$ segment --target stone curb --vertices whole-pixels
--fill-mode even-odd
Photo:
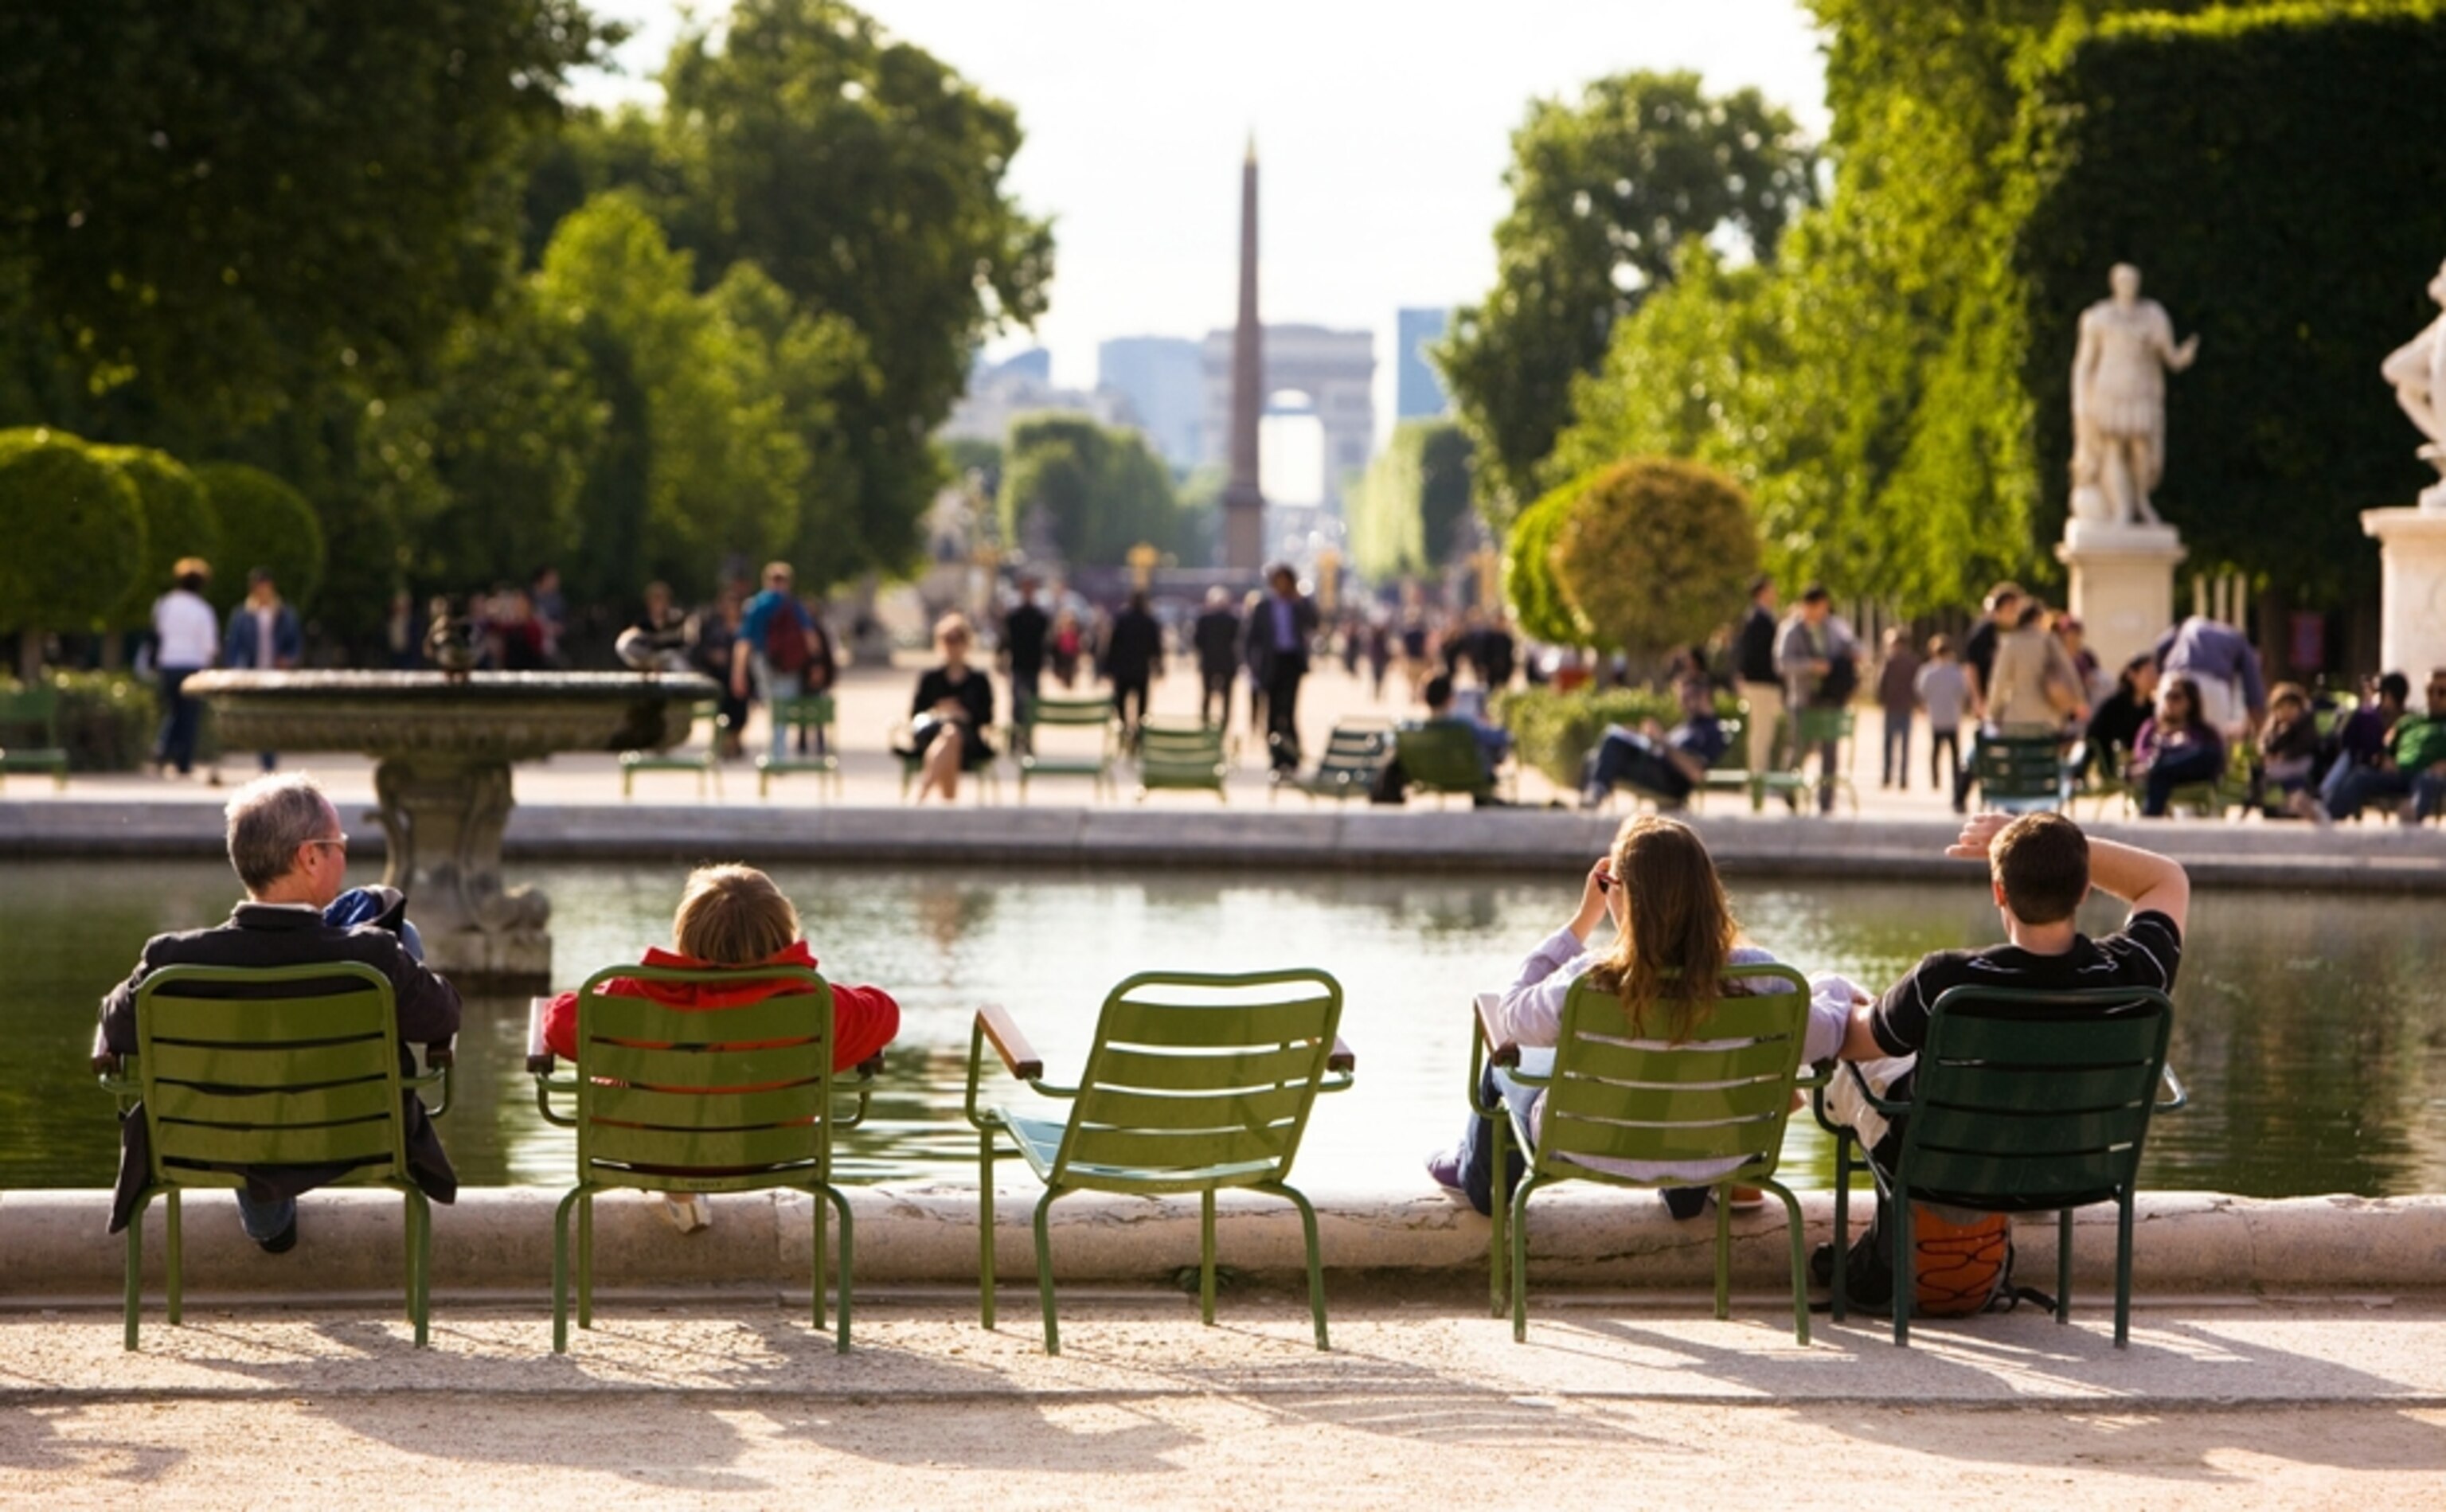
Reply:
[[[2136,1232],[2135,1289],[2150,1293],[2276,1295],[2423,1290],[2446,1286],[2446,1196],[2255,1200],[2211,1193],[2143,1194]],[[294,1294],[388,1295],[400,1285],[400,1199],[386,1193],[338,1190],[307,1199],[295,1256],[268,1259],[242,1238],[230,1205],[214,1193],[186,1204],[186,1284],[198,1296]],[[682,1239],[636,1195],[607,1195],[598,1207],[595,1235],[598,1284],[621,1291],[801,1284],[812,1262],[812,1214],[802,1194],[720,1197],[711,1231]],[[1591,1190],[1550,1193],[1532,1207],[1532,1275],[1537,1285],[1672,1290],[1710,1285],[1712,1222],[1675,1223],[1645,1197]],[[1317,1194],[1325,1265],[1342,1276],[1440,1288],[1484,1275],[1490,1222],[1439,1195],[1396,1198]],[[107,1193],[54,1190],[0,1193],[0,1307],[116,1297],[122,1284],[123,1238],[106,1236]],[[975,1194],[967,1188],[889,1184],[848,1189],[857,1236],[855,1276],[859,1285],[974,1283],[978,1261]],[[555,1194],[540,1188],[479,1188],[434,1211],[434,1290],[453,1296],[549,1290]],[[1084,1194],[1056,1203],[1051,1222],[1055,1273],[1062,1280],[1160,1285],[1197,1258],[1197,1206],[1193,1200],[1137,1200]],[[1299,1221],[1288,1203],[1235,1194],[1221,1201],[1217,1262],[1243,1273],[1291,1278],[1302,1266]],[[1734,1282],[1769,1291],[1787,1284],[1783,1218],[1772,1205],[1734,1219]],[[1028,1224],[1036,1194],[1012,1190],[997,1199],[996,1257],[1003,1283],[1025,1288],[1035,1273]],[[2092,1296],[2112,1284],[2114,1209],[2082,1209],[2076,1220],[2076,1290]],[[2025,1219],[2017,1233],[2019,1278],[2046,1290],[2054,1286],[2054,1223]],[[163,1243],[159,1201],[146,1219],[147,1292],[159,1293]],[[1801,1198],[1810,1243],[1831,1238],[1832,1196]]]

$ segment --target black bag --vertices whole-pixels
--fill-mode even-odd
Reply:
[[[1847,652],[1834,655],[1813,699],[1814,707],[1842,708],[1853,700],[1859,689],[1859,675],[1855,654]]]

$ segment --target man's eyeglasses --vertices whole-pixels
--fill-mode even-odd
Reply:
[[[348,837],[345,833],[335,838],[318,838],[303,842],[308,845],[337,847],[345,856],[349,842]]]

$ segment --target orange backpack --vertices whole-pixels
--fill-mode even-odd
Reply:
[[[1961,1221],[1937,1209],[1914,1201],[1912,1208],[1914,1316],[1957,1317],[2010,1309],[2025,1298],[2053,1307],[2052,1299],[2012,1282],[2013,1249],[2009,1216],[2000,1213],[1975,1213]],[[1887,1237],[1873,1228],[1853,1243],[1846,1269],[1846,1298],[1866,1310],[1891,1309],[1893,1289],[1892,1272],[1886,1254]],[[1811,1267],[1819,1283],[1832,1281],[1833,1247],[1821,1246]]]

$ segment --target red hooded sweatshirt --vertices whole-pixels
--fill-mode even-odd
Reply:
[[[849,1069],[877,1054],[895,1035],[900,1018],[896,1001],[877,987],[833,984],[837,1071]],[[778,995],[803,995],[804,990],[793,981],[751,978],[737,985],[675,983],[617,978],[606,984],[606,994],[648,998],[681,1011],[713,1011],[754,1004]],[[546,1010],[545,1045],[555,1056],[574,1062],[576,1058],[577,993],[573,991],[557,994]],[[732,968],[746,977],[760,967],[777,966],[814,969],[818,965],[808,944],[800,939],[756,966]],[[660,947],[649,947],[641,965],[693,970],[724,969]]]

